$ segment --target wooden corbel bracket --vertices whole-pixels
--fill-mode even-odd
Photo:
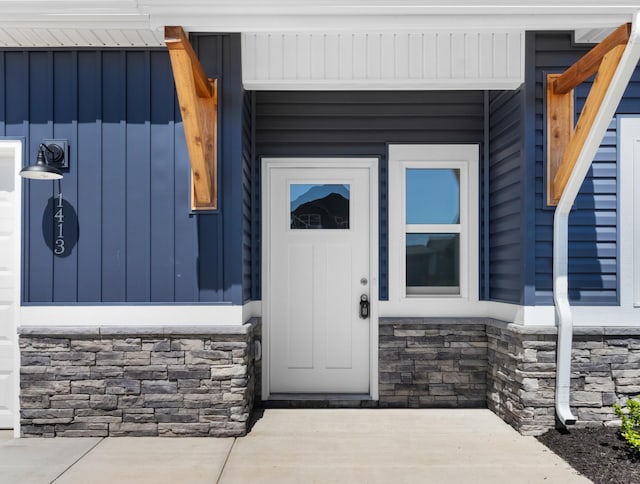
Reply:
[[[217,80],[207,77],[182,27],[176,26],[165,26],[165,43],[169,50],[175,84],[179,102],[190,160],[192,177],[192,210],[208,210],[217,209]]]
[[[630,36],[631,24],[623,24],[599,44],[586,54],[562,74],[547,74],[547,205],[556,206],[560,199],[606,94]],[[594,74],[596,76],[574,130],[574,89]]]

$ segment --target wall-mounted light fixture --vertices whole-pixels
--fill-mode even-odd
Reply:
[[[67,140],[44,140],[39,146],[35,165],[27,166],[20,171],[19,175],[25,178],[34,179],[51,180],[64,178],[61,170],[69,167],[67,148]]]

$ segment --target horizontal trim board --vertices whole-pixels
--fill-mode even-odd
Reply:
[[[197,306],[173,305],[169,306],[163,305],[154,306],[150,305],[132,306],[127,305],[111,306],[104,305],[96,306],[79,306],[75,305],[61,306],[24,306],[20,308],[18,324],[23,327],[48,325],[79,326],[179,326],[236,325],[244,323],[261,312],[260,303],[253,301],[243,305],[201,305]]]
[[[480,301],[476,303],[464,304],[433,298],[425,298],[421,301],[416,300],[414,304],[400,306],[388,301],[381,301],[379,305],[379,312],[380,318],[448,318],[452,317],[475,318],[491,318],[523,326],[534,326],[555,327],[555,309],[553,305],[537,306],[523,306],[506,302],[486,301]],[[613,306],[571,306],[574,318],[574,326],[593,327],[625,327],[638,328],[637,322],[640,317],[640,308]]]
[[[266,81],[244,80],[243,85],[246,90],[273,91],[291,90],[302,91],[316,91],[320,90],[333,91],[364,91],[387,90],[409,91],[418,90],[492,90],[496,89],[507,90],[517,89],[523,82],[519,80],[503,79],[496,79],[484,81],[459,79],[453,79],[446,81],[431,81],[427,82],[415,81],[324,81]]]
[[[32,12],[3,13],[3,24],[9,27],[26,29],[55,28],[75,29],[81,24],[83,28],[100,29],[159,29],[166,25],[181,25],[189,32],[297,32],[301,30],[320,32],[358,30],[378,31],[382,30],[411,31],[423,29],[492,30],[496,29],[547,30],[560,30],[590,28],[595,25],[614,26],[630,21],[637,6],[598,6],[590,8],[584,5],[563,7],[518,6],[514,9],[504,5],[478,6],[415,6],[413,11],[402,5],[398,6],[402,11],[393,11],[394,6],[384,6],[364,14],[362,5],[348,7],[340,5],[339,12],[328,10],[329,6],[321,5],[322,12],[308,13],[294,9],[295,5],[287,4],[285,14],[270,5],[261,9],[256,7],[242,7],[238,10],[228,9],[221,12],[214,2],[201,2],[196,6],[173,1],[173,8],[159,9],[144,7],[145,12],[106,14],[99,12],[79,14],[55,14],[36,15]]]
[[[520,31],[470,32],[448,31],[402,32],[276,33],[246,33],[242,35],[242,60],[243,82],[246,89],[263,90],[333,90],[356,89],[362,90],[383,89],[407,90],[432,89],[448,90],[457,89],[514,89],[524,81],[524,33]]]
[[[72,337],[95,337],[148,336],[171,336],[220,335],[245,335],[253,324],[247,323],[240,325],[217,325],[145,326],[90,326],[86,325],[80,326],[23,326],[18,328],[18,334],[26,336]]]
[[[79,331],[94,334],[98,327],[110,334],[125,334],[133,328],[138,332],[148,333],[161,330],[166,334],[173,332],[181,334],[189,332],[210,331],[212,327],[219,331],[231,331],[253,318],[259,318],[262,314],[261,301],[251,301],[242,306],[211,306],[204,308],[189,306],[110,306],[22,307],[20,313],[19,334],[34,334],[47,328],[52,334],[75,334]],[[443,298],[424,298],[415,300],[414,304],[400,306],[387,301],[379,301],[379,318],[452,318],[490,318],[523,326],[555,327],[555,310],[553,305],[529,306],[493,301],[479,301],[474,303],[462,304],[458,301],[453,303]],[[637,329],[640,316],[640,308],[613,306],[572,306],[575,326],[612,328],[616,327]],[[124,319],[122,314],[129,314]],[[115,316],[122,318],[118,321]]]

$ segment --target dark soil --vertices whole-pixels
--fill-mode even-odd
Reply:
[[[619,428],[598,427],[596,428],[575,428],[568,430],[551,430],[537,438],[538,440],[562,458],[583,475],[597,484],[640,483],[640,456],[631,452],[627,444],[620,436]]]

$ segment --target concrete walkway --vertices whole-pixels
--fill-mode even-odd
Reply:
[[[266,411],[247,436],[235,439],[197,438],[104,438],[13,439],[10,432],[0,432],[0,480],[3,484],[80,483],[185,483],[394,483],[586,483],[590,482],[532,437],[523,437],[488,410],[448,410],[432,409],[410,410],[340,409],[281,410],[271,409]]]

